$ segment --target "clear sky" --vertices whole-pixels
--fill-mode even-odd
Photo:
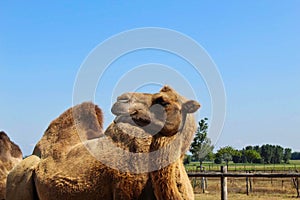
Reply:
[[[263,1],[191,1],[187,2],[165,1],[153,1],[149,2],[135,1],[128,3],[124,1],[55,1],[48,2],[32,1],[0,1],[0,10],[0,130],[7,132],[11,139],[20,145],[25,155],[31,154],[33,148],[51,121],[72,105],[72,92],[77,73],[83,61],[92,49],[109,37],[129,29],[144,27],[159,27],[173,29],[191,37],[206,49],[218,67],[225,86],[227,98],[227,114],[224,128],[215,148],[227,145],[239,148],[249,145],[269,143],[291,148],[295,151],[300,151],[300,105],[300,1],[285,1],[265,0]],[[130,66],[151,62],[166,63],[174,68],[182,62],[172,58],[170,62],[166,53],[147,52],[126,58],[115,63],[116,67],[126,64]],[[196,85],[196,92],[203,107],[199,117],[210,116],[211,111],[209,95],[201,78],[197,78],[189,77],[193,85],[199,81],[199,89]],[[96,103],[103,107],[107,125],[112,118],[109,107],[111,98],[106,105],[100,94],[96,94]],[[113,78],[109,84],[113,84]]]

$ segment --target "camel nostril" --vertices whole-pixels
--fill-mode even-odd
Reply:
[[[118,102],[121,103],[128,103],[129,101],[129,99],[118,99]]]
[[[125,94],[122,95],[117,98],[117,101],[120,103],[128,103],[130,100],[130,95],[126,94]]]

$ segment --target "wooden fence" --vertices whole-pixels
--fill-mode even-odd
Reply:
[[[221,185],[221,200],[227,200],[227,177],[245,177],[246,179],[246,184],[247,196],[249,193],[249,183],[248,185],[249,178],[254,177],[275,178],[293,178],[293,182],[296,189],[297,194],[297,198],[300,198],[300,191],[299,189],[300,185],[299,181],[300,173],[257,173],[259,172],[253,173],[237,173],[227,172],[227,167],[225,166],[221,166],[221,171],[219,172],[195,172],[197,173],[189,172],[188,175],[190,177],[220,177]]]

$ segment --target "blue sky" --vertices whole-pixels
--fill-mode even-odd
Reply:
[[[149,2],[135,1],[128,3],[117,1],[91,1],[87,3],[80,1],[53,1],[49,2],[29,1],[1,1],[0,6],[0,94],[0,129],[6,131],[14,142],[20,145],[25,155],[29,154],[51,121],[72,105],[72,92],[77,73],[83,61],[92,49],[111,36],[130,29],[144,27],[159,27],[173,29],[191,37],[206,49],[218,67],[225,86],[227,98],[227,114],[224,129],[215,147],[229,145],[239,148],[243,146],[268,143],[277,144],[300,151],[299,139],[300,121],[300,20],[300,1],[266,1],[195,1],[184,3],[173,1],[153,1]],[[115,63],[116,67],[125,63],[129,66],[151,62],[164,63],[175,67],[182,62],[174,58],[167,59],[170,55],[154,52],[146,52],[141,55],[129,56],[122,64],[122,59]],[[211,112],[209,95],[201,78],[194,78],[191,74],[190,82],[199,82],[196,91],[202,106],[200,116],[210,116]],[[95,101],[104,109],[107,124],[111,118],[109,108],[97,92]]]

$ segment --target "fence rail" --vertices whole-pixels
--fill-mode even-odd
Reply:
[[[188,173],[188,176],[191,177],[256,177],[275,178],[287,178],[300,177],[300,173],[234,173],[210,172],[202,172],[198,173],[198,172],[196,173]]]
[[[300,170],[300,164],[243,164],[231,164],[227,166],[227,171],[250,171],[248,170],[255,171],[262,171],[266,172],[281,171],[291,171]],[[204,166],[207,171],[219,171],[221,165],[215,164],[203,164],[203,168]],[[187,171],[194,171],[196,172],[199,171],[200,166],[199,166],[198,162],[197,164],[193,163],[195,164],[188,165]]]
[[[274,178],[292,178],[297,194],[297,198],[300,198],[300,191],[299,189],[300,185],[299,181],[300,173],[261,173],[259,172],[251,173],[227,172],[227,170],[226,166],[221,166],[221,172],[188,172],[188,176],[191,177],[219,177],[221,182],[221,200],[227,200],[227,177],[245,177],[246,179],[246,184],[247,196],[249,193],[249,186],[248,181],[249,183],[249,178],[255,177]],[[250,184],[251,186],[251,181]]]

